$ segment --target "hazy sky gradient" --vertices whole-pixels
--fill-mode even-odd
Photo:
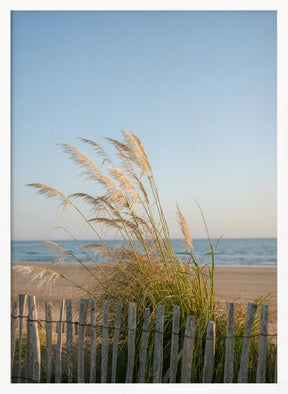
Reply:
[[[85,191],[98,193],[79,176],[80,171],[55,144],[64,142],[75,144],[91,152],[87,147],[80,144],[76,137],[91,138],[102,144],[104,136],[119,138],[122,126],[136,133],[142,141],[152,164],[164,210],[167,215],[172,237],[181,237],[176,218],[176,201],[191,225],[193,238],[205,237],[204,227],[193,199],[197,200],[205,213],[211,236],[217,237],[224,233],[230,237],[276,237],[276,84],[277,80],[276,47],[276,12],[123,12],[12,12],[12,239],[43,239],[52,228],[60,224],[66,225],[78,238],[92,237],[78,217],[68,212],[62,217],[57,201],[44,199],[24,185],[34,181],[53,185],[65,193]],[[49,235],[52,239],[63,238],[63,234],[58,231]]]

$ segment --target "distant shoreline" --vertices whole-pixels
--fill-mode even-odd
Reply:
[[[218,266],[232,266],[243,267],[250,266],[273,267],[277,267],[277,239],[268,238],[250,239],[226,239],[221,240],[215,252],[215,264]],[[33,262],[52,262],[57,263],[57,252],[51,248],[44,246],[42,241],[13,241],[11,244],[11,261],[28,263]],[[76,263],[78,258],[86,264],[94,263],[83,247],[87,246],[94,242],[87,240],[83,240],[78,244],[71,240],[64,241],[55,241],[59,246],[72,253],[76,258],[67,260],[68,263]],[[208,239],[193,239],[194,252],[201,265],[207,263],[211,263],[211,252],[209,246]],[[181,260],[185,261],[189,257],[182,239],[171,239],[172,246],[175,253]],[[125,241],[121,240],[105,240],[106,244],[110,247],[124,246]],[[101,257],[96,254],[95,258],[98,264],[106,264]],[[217,242],[216,239],[211,241],[216,249]],[[139,249],[142,250],[140,244]]]
[[[223,240],[254,240],[276,240],[279,238],[277,237],[228,237],[224,237]],[[48,238],[44,239],[11,239],[11,242],[43,242],[47,241]],[[49,238],[50,241],[60,242],[64,242],[71,241],[71,239],[55,239]],[[95,242],[95,238],[89,239],[84,238],[82,239],[76,239],[80,242],[84,242],[88,241],[91,242]],[[118,239],[108,238],[103,240],[106,242],[117,241],[126,241],[122,239]],[[192,240],[196,241],[201,240],[207,240],[208,243],[208,241],[206,237],[202,237],[204,238],[195,238]],[[175,237],[170,239],[173,240],[181,241],[182,240],[181,236],[180,238]],[[214,239],[212,236],[211,240],[214,241],[220,239],[216,237]]]
[[[59,265],[64,266],[69,266],[73,267],[77,266],[81,266],[81,264],[77,262],[73,263],[61,262],[63,263],[56,263],[45,261],[11,261],[11,264],[38,265],[46,265],[44,264],[55,266]],[[232,264],[234,265],[223,264],[219,264],[215,263],[215,267],[220,268],[257,268],[262,269],[260,268],[265,268],[277,269],[277,265],[238,265]],[[104,263],[99,263],[99,265],[103,266],[107,266],[110,264]],[[84,262],[84,264],[90,265],[94,266],[94,263]],[[211,263],[207,263],[205,264],[211,265]]]

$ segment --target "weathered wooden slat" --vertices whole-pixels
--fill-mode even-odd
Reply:
[[[45,304],[45,318],[46,324],[45,322],[46,338],[46,383],[50,383],[51,381],[52,358],[52,302],[50,301],[51,302],[46,301]]]
[[[22,382],[21,375],[21,362],[22,344],[22,340],[23,322],[23,318],[24,310],[26,302],[27,296],[23,294],[19,294],[19,348],[18,367],[18,383],[20,383]]]
[[[16,317],[17,315],[18,304],[16,300],[14,300],[12,304],[11,313],[12,317],[11,315],[11,377],[13,373],[14,360],[15,352],[16,339],[17,319]]]
[[[129,302],[128,307],[128,351],[127,364],[126,379],[126,383],[132,383],[133,379],[133,375],[135,358],[135,349],[136,327],[136,304],[133,302]]]
[[[107,377],[108,357],[108,305],[109,307],[108,301],[104,301],[103,306],[103,315],[102,336],[102,349],[101,370],[101,383],[106,383],[107,381]]]
[[[164,307],[165,306],[161,305],[157,307],[156,313],[155,336],[154,342],[153,365],[153,383],[161,383],[162,379],[163,357],[163,337],[164,315]]]
[[[170,370],[169,383],[175,383],[176,381],[177,367],[177,361],[179,342],[179,335],[180,313],[180,307],[178,306],[174,306],[173,311],[173,317],[172,330],[171,341],[170,362]]]
[[[149,308],[145,308],[143,324],[141,340],[140,354],[139,367],[138,382],[141,383],[145,383],[146,370],[147,350],[148,342],[149,328],[150,310]]]
[[[63,340],[62,333],[62,325],[64,310],[64,301],[63,299],[61,305],[60,310],[59,321],[57,324],[57,339],[56,350],[55,371],[55,383],[61,383],[62,379],[62,344]]]
[[[268,322],[268,305],[262,305],[261,308],[261,318],[260,335],[259,342],[258,361],[257,366],[256,383],[264,383],[265,381],[266,364],[267,348],[267,344]]]
[[[224,383],[232,383],[233,381],[233,372],[234,350],[234,303],[229,303],[228,312],[228,318],[226,330],[226,344],[225,355],[224,376]]]
[[[88,309],[89,301],[88,299],[81,299],[80,301],[79,312],[79,327],[78,342],[77,363],[77,382],[80,383],[85,383],[84,372],[84,346],[85,330],[87,314]]]
[[[26,346],[25,365],[25,383],[30,383],[30,379],[32,379],[31,372],[31,337],[29,321],[29,305],[28,308],[28,317],[26,327]]]
[[[41,366],[40,343],[37,324],[37,312],[35,296],[28,295],[29,320],[29,326],[31,335],[32,349],[32,382],[39,382],[40,380]]]
[[[111,383],[116,383],[117,360],[118,356],[118,345],[120,330],[121,323],[122,305],[121,303],[117,303],[116,309],[115,324],[114,338],[113,342],[112,357],[112,366]]]
[[[90,363],[90,377],[89,379],[90,383],[96,383],[96,341],[97,337],[96,326],[96,312],[95,301],[93,298],[91,301],[91,334]]]
[[[162,380],[162,383],[168,383],[170,374],[170,369],[169,367],[165,374]],[[179,353],[178,353],[177,358],[177,362],[178,364],[181,359],[183,355],[183,347]]]
[[[191,372],[193,355],[195,336],[195,316],[188,316],[186,320],[186,324],[184,337],[183,352],[182,364],[181,375],[181,383],[190,383],[191,381]]]
[[[67,359],[67,371],[68,383],[72,383],[73,381],[73,326],[72,305],[72,301],[71,299],[67,299],[65,300],[66,312],[66,337]]]
[[[215,350],[215,322],[211,321],[208,322],[205,349],[204,363],[203,372],[203,378],[202,382],[205,383],[212,383],[213,377],[214,368]]]
[[[250,339],[251,335],[252,327],[254,321],[257,308],[257,304],[255,303],[249,302],[248,305],[246,317],[246,321],[244,337],[240,366],[238,377],[238,383],[247,383],[248,381],[248,369],[249,355]]]

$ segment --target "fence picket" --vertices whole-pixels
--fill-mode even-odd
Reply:
[[[122,305],[121,303],[117,303],[116,310],[115,325],[114,336],[112,354],[112,366],[111,383],[116,383],[117,359],[118,357],[118,344],[120,331],[121,319],[122,309]]]
[[[234,303],[229,303],[228,312],[228,318],[226,332],[226,344],[225,355],[224,376],[224,383],[232,383],[233,379],[233,372],[234,350]]]
[[[176,383],[177,363],[178,350],[179,342],[179,334],[180,312],[180,307],[178,306],[174,306],[173,311],[173,318],[172,329],[171,342],[170,363],[170,367],[169,382],[171,383]]]
[[[12,316],[11,321],[11,377],[13,373],[14,360],[15,352],[16,338],[17,318],[14,316],[18,316],[17,315],[18,304],[16,300],[14,302],[13,300],[11,311]]]
[[[268,306],[266,305],[262,305],[261,308],[261,318],[260,335],[259,342],[258,361],[257,366],[256,383],[264,383],[265,379],[266,363],[267,347],[267,343],[268,321]]]
[[[23,322],[23,318],[24,310],[26,302],[26,295],[23,294],[19,294],[19,344],[18,348],[19,348],[18,367],[18,375],[17,373],[18,379],[18,383],[20,383],[22,382],[21,375],[21,363],[22,343],[22,336]]]
[[[96,341],[97,337],[96,326],[96,314],[95,301],[93,298],[91,301],[91,334],[90,363],[90,380],[89,378],[90,383],[96,383]]]
[[[51,381],[51,377],[52,357],[52,302],[47,302],[46,300],[45,305],[45,318],[46,322],[45,326],[46,332],[46,383],[50,383]]]
[[[141,341],[140,353],[139,366],[138,382],[141,383],[145,383],[146,369],[147,352],[149,328],[150,310],[149,308],[145,308],[145,309],[142,332]]]
[[[25,379],[26,377],[25,383],[30,383],[31,375],[31,337],[29,319],[29,304],[28,307],[28,317],[26,327],[26,347],[25,366]]]
[[[89,303],[89,299],[80,299],[79,314],[79,324],[78,343],[77,364],[77,382],[80,383],[85,383],[84,374],[84,341],[87,312]]]
[[[191,372],[193,353],[194,348],[195,332],[195,316],[188,316],[186,320],[186,324],[184,337],[183,352],[182,364],[181,377],[181,383],[190,383],[191,381]]]
[[[66,325],[66,337],[67,359],[67,371],[68,383],[72,383],[73,381],[73,338],[72,307],[72,300],[70,299],[66,299],[65,303],[66,309],[66,318],[67,322]]]
[[[212,383],[213,377],[214,368],[215,348],[215,322],[209,320],[207,330],[205,349],[204,362],[203,374],[203,378],[202,382],[205,383]]]
[[[163,337],[164,315],[164,306],[161,305],[157,307],[156,314],[155,334],[154,345],[154,349],[153,370],[153,383],[161,383],[162,379],[163,357]]]
[[[55,383],[61,383],[62,379],[62,324],[64,309],[64,299],[61,304],[59,319],[59,321],[57,324],[57,337],[56,352],[55,373]]]
[[[35,296],[28,295],[29,320],[29,326],[31,335],[32,349],[32,382],[39,382],[40,380],[41,359],[40,350],[40,343],[37,324],[37,313]]]
[[[170,374],[170,369],[169,367],[165,374],[162,380],[162,383],[168,383]],[[181,359],[183,355],[183,347],[179,353],[178,352],[177,359],[177,365]]]
[[[108,357],[108,305],[109,307],[108,301],[104,301],[103,306],[103,317],[102,338],[102,349],[101,370],[101,383],[106,383],[107,381],[107,377]]]
[[[136,327],[136,304],[133,302],[129,302],[128,309],[128,351],[127,364],[126,379],[126,383],[132,383],[133,377],[134,366],[135,356],[135,349]]]
[[[246,323],[245,328],[244,339],[242,348],[242,352],[238,377],[238,383],[247,383],[248,381],[248,367],[249,355],[250,339],[252,328],[252,326],[254,321],[257,308],[257,304],[255,303],[249,302],[248,304],[246,318]]]

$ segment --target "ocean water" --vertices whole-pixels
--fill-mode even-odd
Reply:
[[[277,239],[222,239],[219,244],[216,250],[215,264],[220,266],[277,266]],[[45,247],[41,241],[12,241],[11,248],[11,262],[56,262],[56,253]],[[211,263],[211,256],[209,253],[209,247],[207,239],[193,239],[194,252],[200,263]],[[88,261],[87,254],[73,241],[55,241],[61,246],[72,252],[76,256],[83,261]],[[181,258],[185,259],[185,248],[183,242],[178,239],[173,239],[172,244],[175,251]],[[108,245],[114,246],[123,244],[123,241],[112,240],[107,242]],[[90,241],[80,241],[83,246],[94,242]],[[212,244],[215,246],[218,240],[212,240]],[[69,263],[73,262],[70,259]]]

